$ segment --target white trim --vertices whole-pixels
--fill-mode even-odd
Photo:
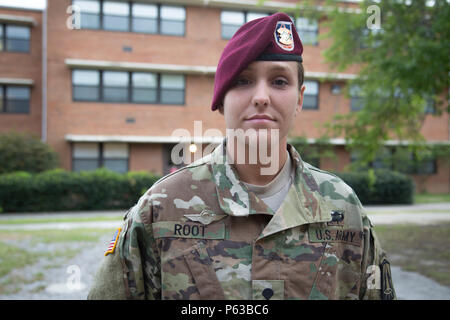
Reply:
[[[405,146],[413,144],[415,142],[409,141],[392,140],[388,140],[384,142],[384,145],[389,146],[397,146],[401,145]],[[346,139],[342,138],[332,138],[328,140],[328,143],[332,145],[345,145],[347,144]],[[425,144],[430,145],[450,145],[450,140],[429,140],[431,141],[426,141]],[[314,138],[307,138],[306,140],[308,144],[315,144],[318,140]],[[289,138],[288,141],[289,142],[294,138]],[[327,142],[326,139],[325,142]]]
[[[168,136],[143,136],[121,135],[87,135],[67,134],[65,136],[65,140],[71,142],[111,142],[134,143],[158,143],[162,144],[169,143],[181,143],[179,142],[188,143],[192,142],[197,143],[215,143],[219,144],[223,141],[223,137],[217,136],[208,136],[190,137]]]
[[[214,75],[216,72],[217,66],[193,66],[185,65],[163,64],[146,63],[126,62],[95,60],[73,59],[65,59],[65,64],[72,69],[76,68],[87,69],[117,70],[138,71],[160,72],[171,73],[193,74],[200,75]],[[357,78],[356,74],[335,73],[323,72],[305,71],[305,78],[314,79],[346,80],[351,80]]]
[[[0,78],[0,85],[18,85],[33,86],[34,82],[32,79],[26,79],[8,78]]]
[[[358,76],[359,75],[355,74],[335,73],[323,72],[305,71],[305,78],[314,79],[320,79],[341,80],[352,80],[357,78]]]
[[[174,73],[176,73],[206,75],[214,75],[216,70],[216,66],[193,66],[185,65],[163,64],[146,63],[126,62],[94,60],[74,59],[65,59],[65,64],[70,68],[94,69],[111,70],[143,71]]]
[[[4,14],[0,14],[0,23],[6,23],[19,24],[33,26],[37,26],[37,22],[34,18],[27,16],[20,16]]]
[[[215,143],[219,144],[223,141],[224,137],[220,136],[204,136],[190,137],[168,136],[145,136],[123,135],[90,135],[68,134],[65,136],[65,140],[71,142],[110,142],[133,143],[154,143],[158,144],[173,143]],[[389,140],[384,143],[388,146],[407,145],[414,143],[410,141]],[[347,145],[345,138],[332,138],[327,141],[332,145]],[[427,141],[426,144],[431,145],[450,145],[450,141],[435,141]],[[307,138],[307,143],[312,144],[316,143],[318,139],[312,138]],[[291,142],[293,138],[289,138],[287,142]]]
[[[300,10],[306,7],[297,3],[277,1],[264,1],[262,5],[259,5],[257,0],[165,0],[164,4],[203,6],[221,8],[227,9],[244,10],[264,11],[269,12],[279,11],[286,10]],[[345,8],[340,11],[351,12],[362,12],[359,8]],[[326,7],[318,5],[320,6],[314,6],[320,11],[326,11],[331,10]],[[145,2],[154,2],[148,0]],[[350,1],[344,1],[347,2],[352,2]]]

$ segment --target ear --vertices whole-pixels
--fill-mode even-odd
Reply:
[[[294,115],[296,116],[298,112],[299,113],[301,111],[303,103],[303,99],[304,95],[305,87],[303,84],[299,92],[299,95],[295,111]]]

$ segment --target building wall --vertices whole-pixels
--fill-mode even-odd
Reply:
[[[78,102],[72,100],[72,70],[66,63],[66,59],[82,59],[87,60],[215,67],[227,42],[221,38],[221,23],[220,18],[222,7],[204,5],[204,1],[200,1],[198,6],[186,5],[185,35],[181,37],[156,34],[145,34],[99,30],[71,30],[65,25],[70,16],[66,11],[72,0],[48,0],[48,43],[47,70],[48,74],[47,121],[47,142],[60,154],[61,166],[70,171],[72,167],[72,146],[65,135],[128,136],[171,136],[175,129],[186,129],[194,136],[194,121],[201,121],[201,134],[210,129],[217,129],[225,135],[225,126],[223,116],[210,110],[214,84],[214,75],[185,75],[185,105],[174,105],[91,102]],[[31,96],[31,110],[29,115],[10,115],[0,114],[0,131],[8,131],[15,127],[41,135],[41,124],[42,28],[42,13],[38,11],[0,9],[0,13],[32,16],[39,23],[32,29],[30,54],[0,52],[0,77],[29,78],[34,80]],[[325,132],[319,125],[332,119],[334,115],[350,112],[350,99],[344,95],[346,82],[341,80],[321,80],[319,86],[319,110],[302,110],[295,120],[291,136],[303,136],[309,138],[318,138]],[[166,168],[163,144],[129,143],[129,169],[151,171],[162,174]],[[330,45],[330,39],[320,39],[327,31],[322,23],[319,27],[319,41],[318,45],[304,45],[304,68],[306,72],[334,72],[324,61],[322,51]],[[448,113],[438,116],[426,115],[422,132],[428,140],[448,141],[450,136]],[[449,164],[439,163],[437,174],[431,175],[425,184],[428,192],[450,192]],[[343,146],[337,146],[335,159],[322,159],[321,167],[326,170],[343,170],[350,162],[350,156]],[[341,85],[341,94],[332,94],[331,85]],[[357,72],[358,68],[354,66],[342,72],[348,74]],[[282,1],[296,4],[297,0]],[[356,4],[346,4],[351,7]]]
[[[30,49],[29,53],[0,51],[0,78],[23,79],[28,79],[33,81],[30,93],[30,109],[28,114],[16,114],[0,113],[0,133],[14,130],[17,131],[28,132],[40,138],[41,136],[42,110],[42,12],[30,10],[21,10],[5,8],[0,8],[0,15],[4,15],[20,17],[31,17],[36,21],[36,25],[30,28],[31,33],[30,38]]]

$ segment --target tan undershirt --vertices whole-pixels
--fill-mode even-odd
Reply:
[[[254,193],[262,200],[275,212],[277,211],[286,197],[293,180],[294,173],[294,169],[291,158],[288,151],[287,158],[285,163],[282,169],[272,181],[267,184],[262,186],[256,185],[251,184],[243,182],[243,183],[250,191]]]

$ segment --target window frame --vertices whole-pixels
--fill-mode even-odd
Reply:
[[[438,172],[437,158],[433,156],[418,161],[417,157],[412,153],[410,153],[410,159],[411,163],[404,169],[399,172],[409,175],[436,175]],[[385,165],[383,162],[383,157],[378,157],[366,165],[369,168],[376,169],[380,169],[395,170],[392,165],[392,163]],[[393,157],[396,147],[386,147],[383,152],[386,156]],[[350,161],[351,163],[357,160],[358,156],[356,152],[350,153]],[[426,168],[428,164],[431,164],[432,172],[424,172],[423,168]],[[380,167],[375,167],[375,165],[378,166]]]
[[[89,170],[84,170],[74,171],[75,163],[76,160],[85,159],[96,160],[98,166],[94,170],[105,168],[114,172],[118,172],[113,170],[106,168],[104,164],[105,163],[105,159],[110,160],[125,160],[125,158],[105,158],[104,154],[105,144],[110,142],[87,142],[97,145],[98,158],[75,158],[75,145],[81,142],[71,142],[71,171],[75,172],[86,171],[91,171]],[[130,160],[130,144],[125,142],[127,152],[126,165],[127,169],[125,173],[130,171],[130,166],[129,168]]]
[[[306,89],[303,98],[302,110],[307,110],[318,111],[320,106],[319,105],[320,86],[320,81],[311,79],[305,79],[303,85],[305,85],[305,82],[313,82],[317,83],[317,95],[306,94]],[[316,104],[315,102],[316,107],[312,108],[310,107],[306,107],[305,109],[305,98],[306,96],[311,97],[315,97]]]
[[[154,105],[165,105],[182,106],[186,106],[186,74],[163,73],[146,71],[134,71],[112,70],[90,69],[72,69],[71,85],[72,89],[72,102],[95,102],[99,103],[120,104],[131,104]],[[79,99],[74,96],[74,91],[73,73],[78,70],[88,70],[95,71],[99,72],[99,83],[98,87],[99,95],[99,100],[93,100]],[[104,94],[103,73],[106,71],[115,71],[126,72],[128,76],[127,93],[127,97],[126,101],[108,101],[104,99]],[[133,100],[133,89],[136,87],[133,87],[133,73],[145,73],[152,74],[156,75],[156,87],[153,89],[156,90],[156,102],[137,102]],[[162,75],[174,75],[181,76],[183,80],[183,89],[179,89],[180,91],[182,90],[183,98],[180,103],[168,103],[162,102],[161,96],[161,81]]]
[[[257,13],[270,15],[271,13],[266,12],[262,11],[244,10],[223,9],[222,11],[221,9],[221,15],[223,11],[228,12],[232,12],[239,13],[244,15],[244,23],[238,26],[238,30],[243,24],[244,24],[248,22],[248,14]],[[224,24],[222,21],[222,17],[220,17],[221,31],[221,39],[224,40],[229,40],[233,37],[234,33],[229,38],[225,37],[224,36],[223,31],[223,27],[224,25],[231,26],[237,26],[237,25],[228,24]]]
[[[8,114],[15,115],[23,115],[30,114],[31,104],[31,93],[32,95],[31,88],[28,86],[22,85],[18,85],[0,84],[1,98],[0,96],[1,101],[1,104],[0,115],[4,115]],[[24,88],[28,89],[28,94],[29,96],[27,100],[27,112],[13,112],[7,111],[8,102],[12,99],[7,99],[7,88],[9,87],[17,87]],[[24,101],[26,100],[24,99],[20,99]]]
[[[31,27],[26,25],[11,23],[0,23],[0,29],[2,30],[0,40],[1,43],[0,48],[0,52],[4,52],[21,53],[27,54],[31,53],[31,39],[32,35],[31,34]],[[7,26],[23,27],[28,29],[29,33],[29,37],[27,39],[15,38],[9,38],[7,34]],[[7,43],[8,40],[12,40],[27,41],[28,46],[26,51],[18,50],[8,50]]]
[[[305,19],[309,21],[312,20],[303,16],[301,16],[294,18],[295,20],[295,24],[296,30],[301,40],[303,45],[319,46],[319,32],[320,26],[319,19],[315,19],[317,25],[316,29],[313,30],[308,28],[309,29],[300,29],[298,25],[298,20],[301,19]],[[303,30],[303,32],[311,33],[314,32],[314,42],[304,42],[304,41],[301,36],[300,30]]]
[[[350,103],[349,108],[350,108],[350,112],[357,112],[363,109],[364,107],[364,105],[360,106],[361,107],[355,108],[352,106],[355,104],[360,104],[362,103],[357,101],[364,98],[363,97],[361,93],[361,87],[357,85],[350,85],[349,88]],[[352,93],[355,89],[357,92],[357,94]]]
[[[100,70],[86,69],[72,69],[71,72],[71,81],[72,97],[72,101],[77,102],[102,102],[102,89],[101,91],[102,85],[102,74]],[[74,71],[79,71],[77,70],[88,71],[94,71],[98,72],[99,80],[98,85],[94,86],[84,85],[82,85],[81,86],[86,87],[96,87],[97,89],[98,100],[88,99],[80,99],[75,97],[75,92],[74,75]]]
[[[114,32],[127,32],[145,34],[155,34],[167,36],[171,36],[186,37],[186,17],[187,15],[186,6],[180,5],[160,3],[146,2],[132,2],[134,1],[123,2],[128,5],[128,16],[120,16],[123,17],[127,17],[128,23],[127,30],[122,30],[106,29],[104,25],[104,20],[105,14],[103,5],[105,1],[111,1],[109,0],[94,0],[99,3],[100,9],[98,14],[99,16],[99,28],[80,28],[87,30],[98,30]],[[156,32],[134,31],[133,28],[133,22],[135,18],[133,14],[133,4],[148,5],[155,5],[157,8],[156,27]],[[173,7],[180,8],[184,10],[183,30],[182,34],[167,33],[163,33],[161,25],[162,20],[161,17],[161,6],[168,6]],[[80,15],[84,14],[81,10]]]

